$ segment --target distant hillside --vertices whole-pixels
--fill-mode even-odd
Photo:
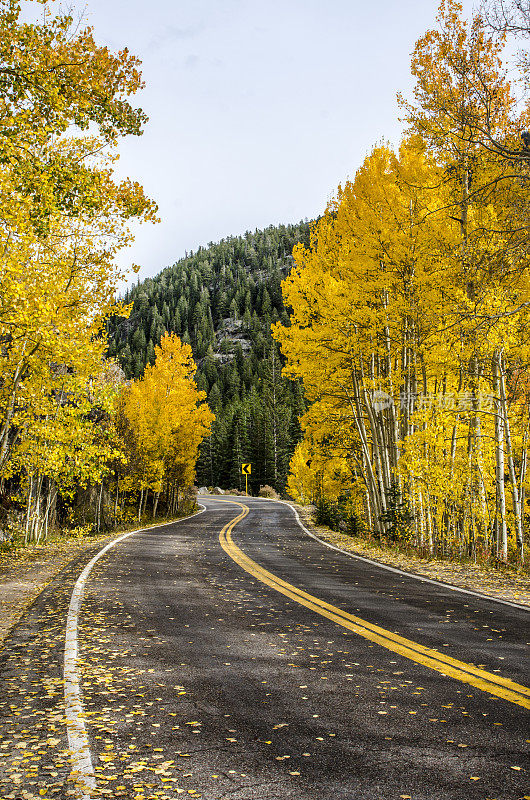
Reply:
[[[300,386],[281,378],[281,356],[270,334],[271,322],[288,321],[281,294],[281,282],[292,266],[292,249],[300,241],[309,244],[309,223],[302,222],[297,225],[275,226],[240,237],[231,237],[190,254],[156,276],[136,285],[124,298],[134,306],[129,319],[112,321],[109,327],[109,354],[117,357],[128,377],[140,377],[147,362],[154,361],[154,348],[165,331],[175,332],[191,344],[198,367],[197,383],[207,394],[209,403],[217,418],[210,438],[203,444],[197,468],[198,484],[242,488],[241,462],[252,462],[252,490],[257,491],[260,485],[269,484],[280,490],[284,487],[289,460],[300,433],[297,419],[304,410],[304,402]]]

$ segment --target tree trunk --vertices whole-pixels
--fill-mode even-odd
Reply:
[[[521,506],[519,501],[520,493],[517,480],[513,455],[510,427],[506,399],[504,371],[502,367],[502,362],[499,358],[500,388],[500,403],[504,426],[504,431],[506,446],[506,451],[510,480],[512,488],[512,503],[518,555],[521,563],[524,563],[524,553],[523,530]]]
[[[143,503],[144,489],[142,488],[141,490],[138,508],[138,521],[140,524],[141,520],[142,507]]]
[[[495,403],[495,441],[496,463],[496,511],[495,515],[496,547],[497,556],[505,562],[507,559],[507,540],[506,507],[504,477],[505,465],[504,442],[504,418],[502,412],[500,392],[500,372],[499,367],[500,353],[496,353],[493,359],[493,368]]]

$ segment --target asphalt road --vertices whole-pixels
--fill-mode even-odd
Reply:
[[[68,568],[44,591],[6,642],[0,658],[0,797],[21,800],[41,797],[78,798],[113,797],[141,800],[187,796],[218,800],[514,800],[530,796],[527,768],[528,714],[526,644],[529,637],[528,612],[425,583],[335,552],[306,535],[287,506],[263,500],[201,498],[208,510],[188,520],[128,536],[102,556],[88,575],[79,613],[79,667],[83,709],[78,723],[87,733],[95,790],[83,775],[73,773],[67,742],[63,677],[66,618],[75,583],[88,558]]]

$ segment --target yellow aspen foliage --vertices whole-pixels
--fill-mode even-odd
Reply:
[[[155,349],[155,363],[146,367],[143,377],[133,382],[123,392],[121,400],[122,411],[133,440],[133,449],[137,454],[133,459],[136,466],[136,474],[129,475],[129,487],[140,489],[139,516],[150,489],[156,498],[167,484],[168,494],[176,491],[177,503],[179,489],[193,482],[195,466],[199,444],[209,433],[214,416],[205,402],[206,393],[198,390],[193,377],[196,370],[190,346],[182,343],[176,334],[166,334]]]
[[[309,444],[305,439],[297,444],[290,462],[289,468],[290,470],[287,483],[287,487],[290,495],[298,502],[303,504],[312,503],[318,495],[317,489],[318,485],[317,471],[312,464],[312,451]]]
[[[336,500],[342,493],[345,485],[351,486],[354,479],[352,472],[353,465],[348,456],[351,450],[347,442],[346,428],[348,421],[344,414],[334,414],[334,428],[330,431],[329,424],[329,411],[325,404],[316,401],[302,418],[301,422],[305,437],[297,446],[290,463],[290,474],[288,478],[288,487],[292,496],[300,502],[314,502],[323,496],[329,499]],[[338,432],[338,437],[333,436],[333,431]]]
[[[283,285],[285,303],[292,308],[290,326],[275,325],[274,333],[287,360],[286,375],[302,380],[311,408],[302,421],[304,439],[293,459],[290,487],[300,498],[309,486],[317,496],[336,497],[338,492],[363,499],[365,523],[379,537],[407,538],[425,552],[473,557],[524,557],[527,442],[529,428],[527,395],[530,267],[527,244],[528,194],[527,156],[521,150],[519,133],[528,120],[518,109],[501,60],[503,41],[486,30],[479,15],[466,25],[458,3],[448,0],[441,3],[437,28],[420,39],[413,54],[412,71],[417,83],[413,103],[406,105],[410,127],[397,154],[385,146],[375,147],[353,179],[340,188],[323,216],[313,227],[309,248],[299,245],[294,252],[295,266]],[[317,482],[324,465],[333,465],[332,473],[342,488]]]
[[[116,144],[123,135],[139,135],[146,116],[129,104],[129,97],[142,86],[138,60],[125,50],[115,54],[95,43],[91,29],[78,27],[69,14],[54,15],[46,2],[41,24],[21,20],[21,4],[15,0],[0,1],[1,96],[0,101],[0,418],[0,492],[8,481],[19,488],[27,505],[26,535],[37,540],[47,525],[48,515],[40,513],[43,505],[49,509],[57,490],[65,491],[76,481],[81,485],[102,481],[107,458],[115,456],[114,446],[93,424],[100,414],[103,428],[109,424],[114,386],[106,385],[103,378],[113,367],[104,363],[106,345],[103,332],[107,316],[129,312],[115,303],[116,292],[127,271],[116,267],[115,254],[131,242],[129,221],[156,221],[156,207],[133,180],[116,181],[113,171]]]

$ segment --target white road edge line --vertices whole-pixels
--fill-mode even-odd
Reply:
[[[91,795],[96,789],[96,780],[90,750],[88,734],[85,726],[79,668],[78,619],[83,597],[86,580],[97,561],[114,545],[134,534],[148,532],[153,529],[175,524],[203,513],[207,508],[199,503],[201,510],[174,522],[157,524],[148,528],[134,530],[122,535],[102,548],[83,569],[77,580],[72,593],[66,623],[64,658],[64,685],[65,707],[68,741],[72,764],[72,772],[76,780],[76,795],[79,800],[91,800]]]
[[[264,500],[281,504],[288,506],[294,514],[298,524],[306,534],[323,545],[347,556],[361,561],[399,575],[414,579],[453,591],[461,593],[528,612],[530,612],[530,607],[488,595],[476,592],[422,576],[414,573],[404,571],[377,561],[366,558],[338,547],[325,541],[306,528],[301,521],[297,511],[289,502],[282,500],[274,500],[271,498],[255,498],[260,500]]]

